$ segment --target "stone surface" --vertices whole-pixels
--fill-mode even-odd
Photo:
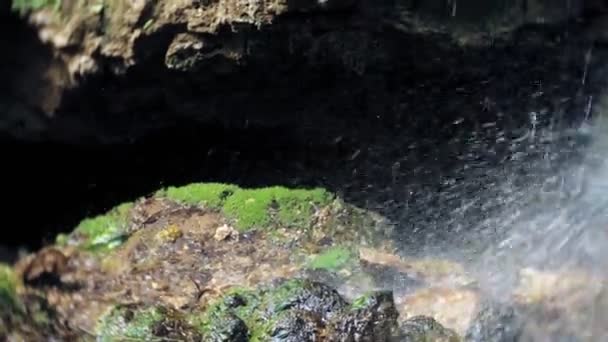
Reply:
[[[195,183],[187,186],[164,188],[151,197],[120,205],[104,214],[82,220],[71,234],[60,235],[54,245],[20,259],[13,270],[7,266],[7,296],[11,298],[9,312],[20,319],[0,316],[0,338],[21,330],[14,325],[29,317],[21,312],[21,305],[26,314],[39,309],[25,299],[30,293],[43,298],[52,312],[51,323],[67,322],[69,327],[52,328],[25,321],[26,327],[39,329],[41,334],[59,336],[92,331],[108,341],[123,336],[136,339],[173,338],[179,334],[190,340],[201,334],[214,341],[231,341],[248,340],[257,334],[287,341],[316,337],[330,322],[357,322],[339,333],[348,335],[359,331],[374,336],[390,336],[388,330],[376,331],[376,324],[393,324],[397,318],[391,293],[382,293],[365,301],[366,310],[346,314],[349,302],[331,286],[304,276],[315,264],[343,284],[350,279],[369,277],[359,267],[355,254],[348,252],[366,239],[378,217],[343,202],[321,189],[311,190],[277,187],[241,190],[236,185]],[[333,248],[313,238],[318,235],[331,236],[342,254],[334,255]],[[232,225],[239,221],[253,223],[237,231]],[[24,284],[18,299],[13,278]],[[238,199],[238,213],[225,208]],[[338,226],[349,231],[348,235],[334,234]],[[323,256],[322,262],[312,262],[319,256]],[[321,211],[325,220],[317,220]],[[382,244],[391,244],[384,236]],[[0,298],[3,283],[0,278]]]
[[[400,337],[400,341],[409,342],[427,341],[444,342],[460,342],[461,340],[459,336],[453,331],[444,327],[431,317],[419,316],[415,316],[404,322],[401,326]]]
[[[454,288],[431,287],[423,287],[404,296],[398,300],[399,310],[402,314],[404,318],[411,318],[417,316],[423,316],[432,317],[447,328],[451,329],[463,336],[474,320],[475,316],[479,309],[479,294],[472,290],[454,287]]]
[[[214,236],[214,239],[218,241],[223,241],[230,238],[234,238],[238,239],[238,233],[235,229],[225,224],[216,229]]]
[[[229,184],[196,184],[159,190],[153,196],[117,206],[103,215],[84,219],[71,234],[60,236],[54,245],[22,258],[14,267],[2,266],[0,277],[0,338],[49,339],[71,339],[89,332],[108,340],[124,337],[135,339],[165,339],[224,341],[386,341],[443,341],[497,342],[550,340],[597,341],[605,336],[607,318],[604,313],[608,297],[604,281],[599,275],[578,269],[551,270],[521,269],[518,287],[502,294],[510,300],[499,302],[486,299],[476,283],[468,279],[465,265],[443,259],[404,257],[392,253],[394,246],[389,238],[369,239],[370,228],[383,226],[376,214],[352,206],[321,191],[281,188],[247,189],[245,203],[262,203],[258,206],[247,206],[236,216],[229,216],[224,206],[240,188]],[[267,226],[253,225],[239,231],[239,239],[215,239],[219,227],[231,227],[236,220],[252,216]],[[404,286],[399,278],[377,277],[379,267],[412,277],[412,286]],[[310,208],[309,219],[293,220],[303,208]],[[280,198],[275,202],[261,200],[270,195]],[[318,200],[317,206],[307,207],[312,198]]]
[[[529,0],[518,2],[468,0],[454,1],[394,1],[366,2],[350,0],[330,1],[240,1],[230,0],[195,2],[183,0],[150,2],[141,0],[128,2],[111,1],[100,4],[88,1],[44,7],[21,13],[38,36],[25,37],[28,44],[43,53],[28,53],[34,49],[8,48],[18,61],[6,60],[11,66],[10,77],[16,84],[12,89],[19,92],[19,101],[9,97],[0,103],[8,114],[0,122],[0,132],[25,140],[42,140],[113,142],[137,139],[174,122],[176,117],[205,122],[236,119],[226,102],[213,100],[227,88],[236,89],[235,97],[262,87],[279,99],[285,96],[293,98],[300,90],[287,90],[280,79],[287,73],[303,85],[332,74],[353,77],[356,82],[373,83],[399,69],[406,78],[410,47],[441,59],[442,50],[437,47],[446,45],[487,46],[526,23],[556,23],[582,14],[586,6],[600,13],[605,5],[579,1]],[[248,119],[273,126],[287,119],[298,121],[298,112],[293,110],[287,115],[274,105],[265,105],[264,92],[252,96],[258,113]],[[589,41],[601,39],[604,19],[593,19],[588,33],[580,36]],[[429,60],[423,59],[416,68],[430,68]],[[374,102],[391,107],[378,93]],[[352,87],[352,80],[337,81],[341,86]],[[202,100],[197,94],[210,94]],[[17,69],[18,63],[28,65]]]
[[[483,341],[494,342],[503,342],[518,341],[521,336],[523,323],[514,308],[510,305],[493,302],[483,302],[465,336],[465,341],[472,342],[479,342]]]
[[[329,332],[330,340],[341,341],[350,341],[373,342],[371,341],[386,342],[393,341],[396,334],[398,313],[395,306],[392,292],[383,291],[365,295],[353,303],[351,310],[345,314],[335,317],[329,325]]]

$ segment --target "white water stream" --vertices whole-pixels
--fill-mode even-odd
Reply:
[[[482,291],[493,300],[511,305],[525,306],[520,313],[523,324],[523,335],[519,341],[608,341],[608,302],[606,298],[605,283],[608,277],[608,133],[607,116],[598,107],[594,121],[587,120],[578,127],[567,131],[555,131],[552,127],[539,131],[532,128],[526,136],[531,147],[544,141],[549,145],[547,151],[526,164],[523,170],[534,175],[518,186],[514,186],[518,176],[505,177],[500,185],[503,189],[500,200],[505,204],[503,208],[484,220],[478,226],[477,233],[490,243],[483,253],[468,256],[471,268]],[[563,141],[564,134],[575,140],[587,139],[589,143],[573,152],[572,145]],[[569,153],[577,157],[562,159],[563,155]],[[562,160],[559,164],[551,165],[557,158]],[[543,167],[551,172],[538,172]]]
[[[459,157],[463,158],[463,168],[443,178],[443,186],[440,191],[419,197],[424,202],[406,209],[403,220],[413,228],[412,241],[423,237],[426,241],[423,254],[459,260],[469,270],[484,298],[515,308],[523,325],[523,334],[516,341],[608,341],[608,231],[608,111],[600,103],[586,113],[584,122],[573,127],[557,129],[550,114],[540,118],[537,113],[530,113],[529,127],[510,135],[490,124],[486,135],[472,134],[467,149]],[[435,236],[444,226],[450,233],[447,239]],[[494,152],[500,144],[507,147],[500,153]],[[496,339],[489,341],[504,342],[513,340]],[[538,125],[538,119],[550,124]]]

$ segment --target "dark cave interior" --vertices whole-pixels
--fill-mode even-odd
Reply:
[[[154,94],[134,100],[140,104],[129,109],[140,111],[134,125],[160,117],[171,123],[131,140],[127,128],[125,142],[106,144],[21,141],[7,136],[0,140],[3,170],[2,187],[5,201],[2,223],[5,233],[0,243],[13,252],[19,247],[35,249],[52,240],[57,233],[71,230],[82,218],[102,213],[117,204],[149,194],[161,187],[199,181],[230,182],[252,187],[281,184],[289,186],[325,186],[359,205],[383,211],[400,220],[404,203],[430,192],[441,193],[440,178],[459,166],[469,133],[478,130],[487,131],[486,124],[493,123],[495,128],[472,158],[487,164],[499,164],[508,149],[493,138],[498,130],[512,134],[527,123],[529,111],[565,112],[565,119],[579,120],[591,95],[599,92],[604,82],[605,68],[600,61],[606,53],[601,46],[595,48],[589,79],[583,87],[580,82],[584,56],[591,46],[578,40],[571,27],[533,28],[521,28],[522,40],[499,43],[489,47],[466,50],[451,48],[440,38],[416,45],[416,54],[403,47],[402,54],[412,59],[390,70],[359,76],[326,66],[313,70],[305,68],[293,70],[286,77],[269,76],[255,64],[225,80],[224,89],[211,94],[214,100],[204,99],[194,91],[188,94],[188,106],[212,105],[228,113],[219,120],[196,121],[171,113],[175,109],[161,102],[149,102]],[[145,69],[121,79],[104,79],[109,90],[102,95],[98,84],[72,96],[82,99],[65,108],[67,112],[103,111],[112,104],[112,97],[125,91],[158,81],[158,75]],[[26,49],[36,45],[34,33],[12,14],[1,18],[4,44]],[[5,54],[0,72],[10,75],[19,55]],[[176,86],[182,94],[189,89],[178,75],[163,75],[170,78],[165,87]],[[125,115],[107,116],[107,125],[118,127],[124,124]],[[10,82],[3,83],[2,94],[16,97]],[[243,77],[250,79],[239,89],[229,88]],[[427,206],[442,200],[435,198],[421,204]],[[415,37],[402,45],[415,44],[421,39]],[[120,100],[128,104],[131,93]],[[437,61],[427,61],[428,56],[437,56]],[[293,113],[293,119],[282,120]],[[532,97],[540,89],[541,96]],[[261,96],[270,91],[273,96]]]

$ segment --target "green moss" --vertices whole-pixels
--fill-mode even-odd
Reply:
[[[229,218],[235,220],[235,227],[242,231],[258,228],[268,228],[274,225],[292,227],[307,228],[310,224],[315,208],[329,204],[334,197],[323,189],[290,189],[283,187],[271,187],[255,189],[242,189],[236,186],[218,183],[197,183],[180,187],[170,187],[159,192],[158,196],[163,196],[178,202],[191,205],[201,205],[209,208],[220,209]]]
[[[203,314],[197,313],[190,316],[189,321],[208,341],[222,340],[220,337],[236,339],[237,334],[244,335],[251,341],[257,341],[261,335],[266,334],[261,329],[262,322],[260,306],[261,301],[259,295],[256,291],[235,287],[226,292],[222,297],[214,300]],[[239,319],[241,323],[239,327]]]
[[[35,10],[39,10],[45,8],[52,8],[55,10],[59,10],[61,6],[62,0],[13,0],[12,5],[13,10],[23,14],[29,11]]]
[[[304,280],[298,279],[292,279],[287,281],[286,281],[272,290],[268,292],[266,300],[269,310],[273,312],[279,312],[284,310],[289,303],[291,299],[297,296],[297,294],[301,292],[306,283]]]
[[[297,189],[275,188],[275,198],[279,206],[279,218],[282,224],[292,226],[309,226],[311,217],[317,207],[328,205],[334,197],[324,189],[319,189],[307,190]]]
[[[18,278],[11,267],[5,264],[0,263],[0,312],[12,312],[20,307],[19,301],[17,295]]]
[[[106,250],[115,248],[122,244],[125,240],[127,236],[126,232],[126,228],[129,213],[134,204],[131,203],[124,203],[109,211],[108,213],[91,218],[83,219],[74,231],[83,235],[85,239],[80,246],[90,250]]]
[[[312,269],[323,269],[331,271],[335,271],[340,269],[348,264],[353,260],[354,254],[352,251],[344,247],[338,246],[337,247],[333,247],[314,257],[309,263],[308,267]]]
[[[237,186],[219,183],[195,183],[189,185],[178,187],[170,187],[161,191],[156,195],[159,195],[181,203],[192,205],[202,205],[211,208],[217,209],[221,208],[226,198],[233,194],[238,188]]]
[[[370,293],[366,293],[356,298],[351,304],[350,309],[353,310],[360,310],[364,309],[368,307],[373,294],[375,293],[371,292]]]
[[[113,308],[110,312],[103,316],[97,326],[96,331],[98,337],[97,341],[114,341],[124,339],[132,339],[150,341],[159,340],[153,333],[154,326],[162,321],[164,317],[164,312],[159,308],[155,307],[131,309],[122,306],[118,306]]]
[[[230,290],[220,298],[211,303],[207,310],[201,314],[193,314],[190,319],[190,323],[202,333],[206,341],[223,340],[218,337],[229,338],[224,340],[240,340],[234,336],[245,334],[250,342],[259,342],[268,340],[277,319],[292,299],[305,291],[305,281],[295,279],[284,282],[278,286],[251,290],[240,288],[235,288]],[[244,325],[239,326],[236,320],[240,320]]]
[[[56,245],[61,246],[65,246],[67,245],[69,240],[69,235],[67,234],[61,233],[56,236],[55,241]]]
[[[255,227],[266,227],[270,225],[271,221],[270,213],[267,211],[273,206],[274,194],[273,188],[262,188],[264,189],[246,190],[242,189],[234,193],[227,201],[223,209],[225,214],[230,217],[236,219],[236,227],[241,230],[246,230]]]
[[[309,226],[315,208],[328,204],[331,200],[331,195],[322,189],[307,190],[303,189],[290,189],[282,187],[271,187],[259,189],[243,189],[236,192],[227,200],[224,206],[224,212],[227,216],[236,220],[236,226],[239,230],[244,231],[255,228],[270,228],[272,223],[280,226],[305,228]]]

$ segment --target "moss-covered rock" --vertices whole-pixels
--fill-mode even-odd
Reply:
[[[170,187],[159,191],[152,196],[118,206],[102,215],[84,219],[72,233],[57,236],[55,248],[65,254],[71,266],[64,278],[70,283],[83,284],[84,288],[64,293],[66,300],[58,304],[56,309],[68,317],[91,311],[88,317],[69,319],[71,324],[99,335],[101,340],[128,339],[153,340],[166,337],[165,328],[172,324],[188,332],[194,331],[208,341],[294,341],[321,338],[330,322],[343,314],[347,320],[375,319],[378,315],[356,314],[347,301],[338,293],[337,288],[349,297],[355,292],[343,289],[365,277],[357,255],[359,240],[370,241],[365,234],[376,235],[380,220],[363,210],[358,210],[323,189],[290,189],[282,187],[244,189],[234,185],[215,183],[197,183],[180,187]],[[131,303],[135,297],[139,303],[155,303],[113,307],[108,313],[107,308],[117,303]],[[231,231],[231,239],[216,238],[223,227]],[[361,302],[362,310],[369,313],[368,302]],[[332,281],[314,276],[325,273]],[[373,288],[374,284],[365,284],[363,291]],[[373,325],[357,324],[362,330]],[[103,303],[95,303],[96,298],[104,298]],[[43,292],[51,290],[36,288]]]
[[[129,213],[133,206],[133,203],[123,203],[110,210],[105,214],[82,220],[73,232],[72,236],[75,244],[87,250],[98,250],[105,251],[113,249],[119,246],[125,241],[128,236],[127,230]],[[56,243],[64,244],[69,243],[71,239],[63,235],[59,235],[56,239]]]
[[[39,10],[45,8],[51,8],[55,10],[59,9],[61,5],[62,0],[12,0],[12,9],[22,14],[31,11]]]
[[[373,341],[384,342],[393,341],[396,333],[398,313],[395,306],[392,292],[388,291],[381,291],[367,294],[354,301],[345,313],[336,317],[330,322],[329,331],[329,335],[340,341]]]
[[[163,320],[163,314],[160,309],[155,307],[139,309],[134,309],[120,306],[114,308],[102,318],[97,329],[99,340],[104,341],[110,341],[123,338],[126,339],[133,339],[148,340],[155,339],[154,327]]]
[[[232,195],[239,187],[233,185],[220,183],[196,183],[178,187],[172,186],[157,192],[157,196],[162,196],[184,204],[204,206],[209,208],[220,209],[223,205],[228,197]]]
[[[137,340],[146,341],[156,341],[171,340],[175,338],[188,341],[198,340],[200,338],[195,329],[188,325],[181,314],[160,306],[127,306],[117,305],[109,310],[106,314],[101,317],[96,328],[97,341]]]
[[[160,191],[156,194],[184,204],[201,206],[212,209],[219,210],[226,216],[234,221],[235,227],[242,231],[253,229],[267,229],[275,226],[306,228],[311,224],[313,215],[316,209],[328,205],[334,197],[323,189],[291,189],[279,186],[255,189],[243,189],[233,185],[217,183],[196,183],[180,187],[170,187]]]
[[[461,338],[453,331],[444,327],[433,318],[424,316],[417,316],[409,319],[401,325],[399,335],[399,341],[408,342],[425,342],[429,341],[440,342],[461,342]]]
[[[277,338],[282,335],[284,341],[289,341],[288,336],[292,336],[293,326],[287,326],[291,323],[306,326],[312,317],[316,317],[320,321],[313,324],[327,320],[344,309],[347,305],[346,301],[334,290],[322,284],[305,280],[296,279],[286,281],[270,286],[261,287],[256,290],[233,289],[210,305],[204,314],[193,316],[192,320],[194,325],[199,327],[205,337],[211,341],[239,341],[226,338],[230,336],[242,338],[246,333],[250,341],[268,341],[273,336]],[[300,312],[296,317],[288,312]],[[302,313],[309,313],[308,317]]]
[[[318,282],[297,279],[284,282],[269,292],[268,297],[269,308],[271,313],[277,313],[289,310],[299,310],[318,313],[324,320],[328,320],[347,307],[347,303],[338,293],[338,292],[330,287]]]
[[[175,206],[186,206],[182,209],[196,208],[205,212],[211,211],[219,214],[240,232],[255,230],[263,232],[270,238],[280,242],[298,240],[319,240],[328,239],[335,241],[338,245],[316,255],[310,260],[309,267],[313,269],[337,270],[353,261],[355,254],[349,249],[353,243],[375,244],[379,241],[386,241],[392,230],[392,225],[371,213],[348,205],[325,189],[292,189],[278,186],[254,189],[244,189],[235,185],[219,183],[196,183],[178,187],[170,187],[157,191],[151,201],[164,202],[155,212],[156,217],[170,216]],[[55,241],[58,246],[77,245],[81,250],[107,252],[121,245],[136,231],[142,228],[150,217],[146,214],[140,215],[141,208],[146,211],[146,200],[123,203],[103,214],[82,220],[71,234],[58,234]],[[174,241],[184,233],[168,222],[167,229],[160,232],[158,236],[161,240]]]
[[[19,302],[17,295],[18,278],[17,276],[11,267],[5,264],[0,264],[0,312],[5,313],[11,312],[20,307]]]
[[[240,317],[233,312],[229,311],[222,312],[219,312],[213,319],[213,326],[210,326],[205,335],[206,340],[213,342],[249,342],[251,334],[247,325]]]
[[[259,228],[268,226],[273,224],[292,227],[309,227],[312,216],[316,207],[322,206],[328,204],[331,197],[325,190],[319,189],[308,190],[298,189],[289,189],[282,187],[269,187],[271,188],[253,189],[245,189],[235,192],[234,195],[229,197],[223,209],[226,214],[236,220],[236,226],[242,230],[246,230],[255,227]]]
[[[291,279],[253,290],[234,289],[214,301],[202,314],[193,314],[191,322],[200,329],[206,341],[265,341],[296,342],[316,341],[322,338],[332,341],[393,341],[396,333],[398,314],[390,291],[372,292],[350,304],[333,289],[321,283],[302,279]]]
[[[317,313],[300,310],[289,310],[278,315],[270,336],[273,342],[290,342],[313,341],[318,340],[318,334],[325,328],[325,324]]]
[[[257,306],[259,299],[253,292],[237,289],[233,289],[222,298],[211,304],[203,315],[197,314],[192,315],[191,320],[192,324],[202,333],[206,340],[217,342],[224,341],[248,341],[252,334],[257,328],[258,316],[254,316],[254,312]]]
[[[346,266],[355,262],[356,260],[356,254],[350,248],[339,246],[335,246],[337,247],[332,247],[313,257],[309,263],[308,267],[316,270],[321,269],[331,271],[337,271]]]
[[[190,320],[191,324],[199,330],[207,341],[247,341],[252,340],[257,341],[258,337],[267,335],[267,328],[263,321],[262,311],[260,307],[262,299],[259,294],[252,290],[238,288],[234,288],[229,290],[226,294],[209,305],[204,313],[195,313],[191,315]]]

